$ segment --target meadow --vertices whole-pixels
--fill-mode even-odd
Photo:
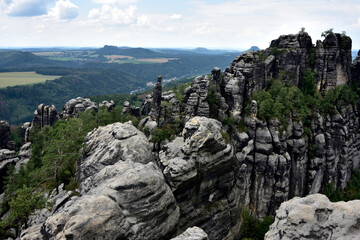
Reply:
[[[45,82],[47,80],[53,80],[58,78],[62,76],[54,76],[37,74],[36,72],[1,72],[0,75],[0,88],[11,87],[11,86],[22,85],[28,85]]]

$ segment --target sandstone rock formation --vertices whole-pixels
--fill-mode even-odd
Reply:
[[[5,178],[7,175],[7,171],[11,165],[15,166],[15,165],[19,160],[20,159],[16,156],[16,152],[12,150],[4,149],[0,149],[0,195],[3,191]]]
[[[65,105],[63,110],[60,114],[60,118],[63,119],[65,119],[71,117],[76,117],[80,111],[89,111],[93,110],[94,111],[98,111],[98,108],[95,102],[92,102],[89,98],[85,98],[79,97],[78,98],[69,100]]]
[[[58,120],[57,111],[54,105],[50,106],[44,105],[45,104],[40,104],[36,110],[34,112],[34,118],[33,116],[32,126],[38,126],[41,130],[44,126],[49,125],[51,126]]]
[[[127,101],[126,100],[123,104],[123,109],[122,113],[124,114],[128,114],[134,116],[138,118],[140,118],[140,108],[138,107],[131,106],[129,102]]]
[[[24,144],[30,141],[30,133],[35,126],[37,126],[40,130],[44,127],[48,125],[53,126],[58,119],[58,116],[57,111],[54,105],[50,106],[42,104],[40,104],[34,112],[34,114],[33,119],[31,123],[29,122],[24,123],[21,128],[21,136],[23,140]]]
[[[6,122],[4,121],[0,121],[0,149],[8,148],[8,144],[11,139],[10,125]]]
[[[81,182],[79,189],[80,197],[72,197],[64,204],[54,209],[53,213],[41,224],[40,231],[31,231],[22,235],[22,239],[33,239],[37,238],[54,239],[153,239],[164,238],[172,233],[179,219],[179,208],[169,187],[166,183],[163,175],[157,166],[145,136],[130,123],[117,123],[96,129],[88,135],[86,146],[87,150],[78,165],[78,178]]]
[[[105,107],[109,110],[107,111],[111,111],[115,106],[115,104],[113,100],[109,101],[111,102],[105,101],[103,101],[103,102],[99,104],[99,108]]]
[[[180,214],[179,227],[183,229],[195,225],[201,227],[208,235],[210,239],[221,239],[231,232],[240,211],[238,203],[234,179],[235,179],[234,173],[235,161],[231,144],[227,143],[222,134],[224,134],[221,123],[216,120],[203,117],[194,117],[187,122],[183,131],[183,137],[179,137],[165,146],[159,154],[160,161],[165,177],[173,192],[180,209]]]
[[[312,239],[327,239],[331,240],[340,239],[358,239],[360,234],[359,221],[360,223],[360,200],[332,203],[328,200],[326,196],[319,194],[314,194],[301,199],[297,197],[281,204],[280,208],[276,212],[275,222],[270,226],[270,230],[265,234],[265,239],[270,240]]]
[[[200,228],[196,227],[191,227],[193,228],[188,228],[185,232],[176,237],[171,239],[172,240],[207,240],[208,238],[206,233]]]

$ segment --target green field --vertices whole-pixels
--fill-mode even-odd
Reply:
[[[0,88],[4,88],[10,86],[22,85],[26,85],[40,83],[44,82],[47,80],[53,80],[62,76],[57,76],[41,75],[34,72],[3,72],[1,73],[0,74]]]

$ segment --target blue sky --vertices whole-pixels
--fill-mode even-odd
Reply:
[[[317,39],[321,39],[321,32],[331,28],[336,32],[345,31],[353,40],[353,48],[360,49],[360,0],[306,0],[302,1],[290,0],[209,0],[205,1],[199,0],[89,0],[0,0],[0,46],[5,47],[69,46],[90,46],[99,47],[106,44],[120,46],[145,47],[195,47],[245,49],[253,45],[266,48],[272,40],[283,34],[297,33],[303,26],[312,37],[314,44]]]

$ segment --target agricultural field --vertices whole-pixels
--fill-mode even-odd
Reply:
[[[44,75],[38,74],[34,72],[1,72],[0,75],[0,88],[11,87],[11,86],[22,85],[28,85],[45,82],[47,80],[53,80],[58,78],[62,76],[56,76]]]

